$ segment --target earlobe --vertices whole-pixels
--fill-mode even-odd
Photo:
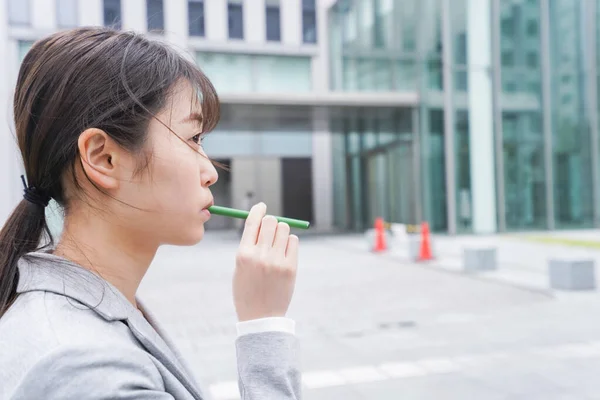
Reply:
[[[81,159],[84,171],[91,181],[96,185],[104,189],[111,190],[118,188],[119,183],[117,167],[118,156],[116,153],[116,147],[114,141],[102,130],[94,128],[90,128],[81,133],[78,140],[79,155]]]

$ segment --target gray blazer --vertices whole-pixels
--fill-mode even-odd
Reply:
[[[182,359],[146,310],[140,312],[113,286],[89,271],[53,255],[42,253],[30,253],[19,261],[18,299],[0,320],[0,399],[92,399],[141,399],[156,400],[179,399],[210,399],[209,393],[201,391]],[[295,335],[278,332],[266,332],[240,336],[236,342],[238,365],[238,382],[242,399],[301,399],[301,379],[297,362],[298,344]]]

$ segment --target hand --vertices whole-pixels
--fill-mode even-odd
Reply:
[[[294,235],[290,235],[290,227],[285,223],[278,223],[275,217],[266,215],[266,206],[263,202],[253,206],[245,222],[245,226],[236,258],[236,267],[233,280],[233,294],[236,311],[240,322],[255,319],[270,317],[282,317],[286,315],[294,291],[297,267],[299,239]]]

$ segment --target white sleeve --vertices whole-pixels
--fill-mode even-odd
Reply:
[[[295,335],[295,321],[291,319],[283,317],[270,317],[268,318],[264,318],[240,322],[237,323],[237,329],[238,337],[249,334],[267,332],[283,332]]]

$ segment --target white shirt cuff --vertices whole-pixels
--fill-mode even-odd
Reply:
[[[238,337],[244,335],[255,333],[270,332],[283,332],[293,334],[295,334],[295,321],[291,319],[283,317],[270,317],[268,318],[264,318],[240,322],[237,323],[237,329]]]

